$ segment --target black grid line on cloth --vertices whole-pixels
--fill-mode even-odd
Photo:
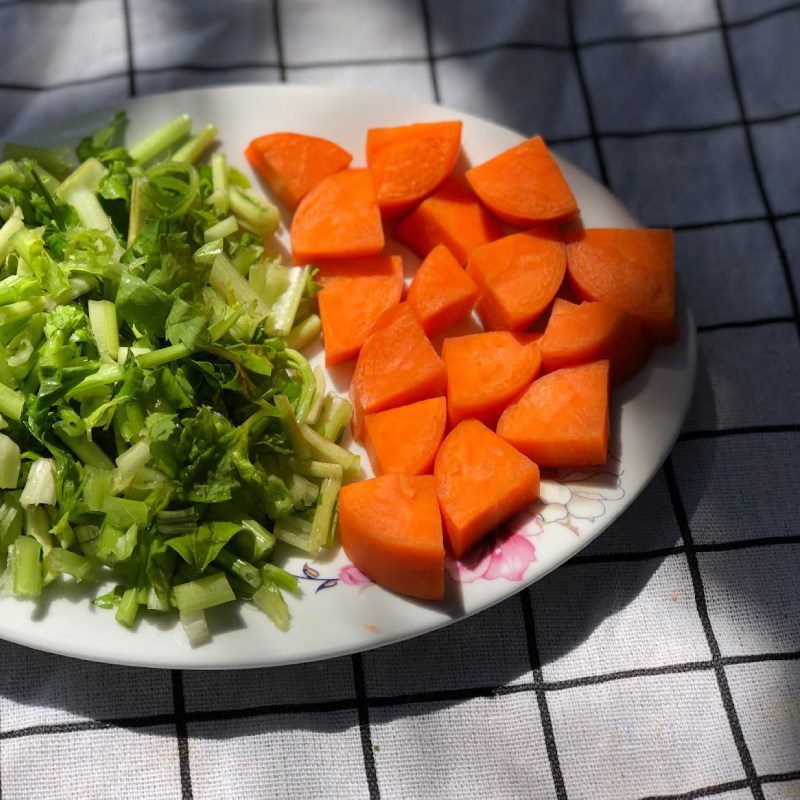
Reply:
[[[366,683],[362,655],[356,652],[351,658],[356,698],[355,705],[358,717],[360,736],[363,756],[364,768],[370,800],[379,800],[380,794],[371,733],[369,714],[369,702],[366,687]]]
[[[697,333],[707,333],[722,330],[760,327],[770,325],[797,323],[797,318],[790,316],[778,316],[728,322],[710,324],[697,326]]]
[[[280,0],[272,0],[272,9],[274,36],[277,56],[277,64],[272,66],[277,66],[280,82],[285,83],[287,78],[281,19]]]
[[[545,746],[556,796],[560,800],[566,800],[567,795],[556,744],[551,717],[544,688],[543,672],[535,632],[535,623],[531,605],[532,601],[528,590],[524,590],[518,594],[520,601],[525,630],[528,655],[532,676],[533,685],[540,716]]]
[[[744,737],[741,725],[733,699],[722,659],[720,648],[710,619],[702,577],[690,527],[681,496],[670,455],[666,459],[663,470],[676,521],[684,543],[684,550],[693,586],[698,613],[712,657],[712,663],[723,705],[747,781],[747,785],[756,800],[763,800],[764,794],[757,775],[751,753]]]
[[[193,800],[193,794],[188,744],[187,716],[186,712],[182,670],[172,670],[171,674],[175,724],[178,754],[181,791],[181,800]]]
[[[439,104],[441,97],[433,45],[433,34],[430,11],[428,3],[428,0],[420,0],[420,12],[422,20],[425,41],[426,53],[426,60],[428,64],[429,76],[434,101]]]
[[[747,116],[738,71],[733,54],[732,44],[721,0],[715,0],[715,5],[719,19],[724,50],[736,103],[743,126],[743,131],[748,154],[755,176],[757,189],[763,205],[767,213],[769,225],[780,260],[792,311],[797,320],[796,327],[798,338],[800,338],[800,306],[792,275],[789,260],[766,187],[752,135],[751,122]]]
[[[783,433],[796,432],[800,431],[800,424],[796,423],[789,423],[787,424],[745,426],[730,428],[686,431],[681,433],[678,438],[678,441],[689,441],[699,439],[708,439],[732,436],[745,435],[752,435],[766,433]]]
[[[575,26],[573,0],[566,0],[567,29],[572,55],[589,127],[589,133],[595,154],[600,176],[603,184],[608,185],[608,172],[602,150],[602,146],[598,134],[594,112],[589,91],[588,83],[583,67],[580,50],[577,40]]]
[[[128,88],[129,96],[133,97],[137,95],[135,68],[134,63],[134,54],[132,28],[129,0],[121,0],[122,6],[123,23],[126,49]]]

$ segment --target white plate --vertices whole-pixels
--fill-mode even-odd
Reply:
[[[391,643],[447,625],[491,606],[543,577],[592,541],[636,498],[666,457],[682,425],[692,393],[696,358],[695,328],[691,312],[678,291],[678,320],[683,336],[675,346],[658,348],[645,369],[613,396],[611,462],[604,468],[568,471],[543,482],[542,503],[515,521],[515,532],[508,539],[487,544],[480,559],[468,566],[448,565],[458,580],[449,580],[445,603],[431,603],[406,599],[360,580],[341,552],[326,561],[309,563],[298,557],[287,558],[286,567],[301,577],[301,596],[288,599],[293,620],[289,633],[280,634],[260,612],[245,605],[235,612],[208,613],[214,641],[191,650],[180,626],[152,615],[144,615],[133,632],[116,624],[111,613],[89,605],[97,589],[73,584],[56,594],[46,592],[39,604],[7,597],[0,601],[0,637],[35,648],[84,659],[141,666],[196,669],[235,668],[287,664],[342,655]],[[133,141],[180,111],[191,114],[197,124],[212,122],[218,125],[222,147],[232,164],[252,175],[242,152],[254,136],[281,129],[327,137],[354,153],[354,166],[362,165],[367,128],[446,119],[463,120],[463,151],[475,165],[523,140],[519,134],[463,113],[405,99],[337,88],[250,85],[196,90],[133,99],[123,103],[131,118],[127,141]],[[638,227],[638,222],[608,191],[571,164],[561,164],[577,198],[587,227]],[[62,122],[24,138],[44,146],[75,142],[109,117],[105,113]],[[347,369],[330,376],[336,387],[346,392]],[[419,261],[399,248],[412,269]]]

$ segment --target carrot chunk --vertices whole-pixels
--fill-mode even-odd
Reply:
[[[450,548],[456,557],[460,557],[480,539],[512,515],[522,510],[539,496],[539,469],[536,465],[477,420],[465,420],[452,430],[445,439],[436,458],[434,472],[438,496]]]
[[[398,473],[413,475],[427,474],[432,472],[435,457],[445,433],[447,412],[445,397],[438,397],[365,416],[364,441],[375,474]]]
[[[601,464],[606,462],[609,431],[609,361],[599,361],[590,364],[558,370],[536,380],[518,402],[506,409],[498,422],[497,433],[503,438],[542,467],[565,467]]]
[[[610,376],[612,386],[620,385],[637,373],[647,360],[650,350],[649,339],[639,323],[624,311],[601,302],[587,302],[577,305],[557,299],[541,342],[541,352],[544,369],[549,372],[559,369],[605,359],[610,360]]]
[[[341,489],[338,502],[340,539],[345,552],[356,567],[383,587],[413,597],[435,600],[442,598],[444,591],[444,551],[441,518],[437,502],[435,479],[431,476],[388,475],[347,485]]]
[[[383,313],[362,347],[356,365],[351,387],[351,397],[354,408],[354,434],[359,440],[363,432],[363,416],[445,394],[446,372],[443,364],[424,332],[420,324],[405,302]]]
[[[666,343],[676,340],[678,333],[675,324],[675,282],[673,232],[667,229],[589,229],[575,234],[567,245],[568,274],[573,290],[581,299],[600,301],[622,309],[641,322],[657,343]]]
[[[574,217],[578,211],[577,203],[558,165],[540,136],[536,136],[507,150],[486,162],[468,171],[466,177],[475,192],[484,204],[495,214],[502,219],[518,226],[528,226],[534,223]]]
[[[434,192],[451,173],[456,163],[460,149],[462,124],[459,120],[434,123],[421,123],[398,127],[370,129],[367,133],[366,153],[368,166],[372,172],[378,204],[384,217],[389,218],[410,210],[413,205]]]
[[[400,302],[403,286],[403,272],[402,259],[398,256],[377,256],[369,258],[344,260],[337,262],[319,262],[320,271],[316,279],[324,286],[318,297],[327,366],[332,366],[356,357],[372,327],[383,312]]]
[[[526,328],[544,312],[553,299],[563,280],[566,267],[566,248],[553,231],[547,227],[511,235],[485,245],[471,252],[467,271],[479,288],[478,312],[486,328],[494,330],[521,330]]]
[[[447,372],[447,405],[450,424],[455,425],[464,419],[475,418],[493,429],[505,407],[518,398],[539,372],[541,365],[539,337],[534,335],[516,334],[505,331],[497,331],[445,339],[442,348],[442,356]]]
[[[433,335],[468,317],[474,307],[478,294],[477,286],[450,252],[445,245],[437,245],[428,255],[415,273],[408,291],[407,301],[428,335]]]
[[[368,169],[355,169],[338,172],[326,178],[305,196],[298,207],[291,225],[291,239],[294,262],[301,263],[328,258],[334,259],[378,255],[384,246],[384,237],[380,214],[375,198],[373,185]]]
[[[461,264],[465,264],[470,250],[500,237],[500,229],[477,200],[462,179],[453,176],[434,194],[426,199],[407,217],[399,224],[395,231],[396,238],[408,245],[420,258],[425,258],[432,249],[440,244],[445,244]]]
[[[303,197],[324,179],[344,169],[351,163],[352,155],[334,143],[322,138],[294,133],[280,132],[259,137],[253,140],[244,152],[253,167],[282,202],[290,209],[295,209]]]

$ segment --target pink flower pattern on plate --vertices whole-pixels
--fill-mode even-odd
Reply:
[[[348,564],[340,569],[338,576],[339,580],[347,585],[356,586],[363,586],[370,585],[373,581],[352,564]]]

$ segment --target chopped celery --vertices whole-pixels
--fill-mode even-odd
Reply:
[[[19,421],[21,417],[24,404],[24,397],[18,392],[0,383],[0,414],[7,418],[15,421]]]
[[[24,512],[18,500],[17,493],[13,492],[5,492],[0,507],[0,548],[6,548],[22,533]]]
[[[236,535],[232,541],[233,546],[238,554],[252,561],[261,561],[272,553],[276,540],[275,536],[254,519],[241,519],[242,531]]]
[[[132,178],[131,185],[131,193],[129,217],[129,225],[126,245],[130,248],[134,243],[138,237],[142,226],[144,209],[143,206],[143,180],[142,176],[136,175]]]
[[[0,228],[0,265],[4,262],[11,248],[11,240],[24,226],[23,217],[21,209],[18,206]]]
[[[319,487],[308,479],[298,473],[294,472],[287,477],[286,484],[292,498],[295,508],[305,508],[313,505],[319,494]]]
[[[296,323],[291,329],[285,338],[285,342],[287,347],[297,350],[301,350],[312,342],[318,339],[321,329],[321,321],[318,315],[311,314],[300,322]]]
[[[310,457],[311,451],[309,444],[303,434],[294,412],[288,399],[282,395],[275,396],[275,404],[277,408],[282,414],[283,421],[298,457],[302,459]]]
[[[180,612],[180,619],[190,644],[193,648],[205,644],[212,639],[206,622],[205,613],[201,610],[191,612]]]
[[[62,548],[52,548],[45,557],[44,562],[44,567],[45,571],[51,571],[68,574],[80,581],[90,580],[94,571],[92,563],[85,557]]]
[[[210,160],[213,190],[208,199],[213,208],[215,213],[220,216],[227,214],[230,208],[228,169],[227,159],[223,153],[213,153]]]
[[[173,154],[172,161],[179,162],[194,163],[214,142],[218,131],[214,125],[209,124],[205,126],[196,134],[192,137]]]
[[[137,526],[133,524],[126,528],[117,526],[109,522],[108,516],[101,527],[96,541],[95,556],[100,562],[109,566],[113,566],[130,558],[138,542]]]
[[[320,415],[325,398],[326,382],[324,370],[320,367],[314,368],[315,386],[314,396],[307,414],[304,421],[313,427]]]
[[[307,285],[310,268],[306,267],[292,267],[280,268],[286,270],[287,283],[286,287],[272,303],[266,325],[269,331],[274,335],[284,337],[288,336],[293,327],[299,304]]]
[[[219,572],[197,580],[175,585],[173,589],[177,606],[181,614],[202,610],[234,600],[235,596],[224,573]]]
[[[94,442],[89,440],[83,436],[69,436],[60,431],[56,430],[55,433],[73,452],[84,465],[110,470],[114,468],[114,464],[99,446]]]
[[[145,162],[152,160],[189,134],[192,122],[191,117],[186,114],[180,114],[169,121],[164,125],[157,129],[129,148],[129,154],[134,161]]]
[[[100,356],[117,360],[119,348],[119,334],[116,309],[115,303],[105,300],[88,300],[88,313],[93,336]]]
[[[252,190],[232,186],[229,191],[230,208],[243,228],[263,238],[267,238],[273,235],[277,229],[280,222],[280,214],[276,206],[255,194]]]
[[[100,534],[100,528],[95,525],[78,525],[75,529],[75,533],[78,544],[84,554],[88,558],[95,558]]]
[[[217,564],[247,583],[253,589],[257,589],[261,586],[262,582],[261,574],[258,569],[250,563],[228,551],[223,548],[217,556],[215,560]]]
[[[343,467],[337,463],[330,463],[310,460],[288,459],[288,467],[299,474],[316,478],[342,478],[344,473]]]
[[[53,538],[50,532],[50,520],[44,507],[40,506],[23,506],[24,510],[24,531],[25,535],[32,537],[40,544],[46,553],[50,550],[53,545]]]
[[[299,582],[297,577],[289,573],[285,570],[271,563],[265,563],[262,567],[262,577],[265,582],[269,581],[275,584],[279,587],[293,592],[297,589]]]
[[[137,356],[136,360],[139,366],[146,369],[152,369],[189,356],[191,352],[189,348],[180,343],[155,350],[147,352]]]
[[[119,602],[115,615],[115,620],[119,623],[127,627],[132,627],[135,621],[138,611],[138,607],[137,594],[135,589],[131,588],[124,592]]]
[[[113,473],[112,492],[116,494],[125,490],[131,483],[138,472],[146,466],[151,457],[149,445],[146,441],[140,440],[133,445],[116,459],[117,466]]]
[[[12,591],[15,596],[32,597],[41,595],[43,582],[43,576],[41,559],[42,549],[40,544],[34,539],[27,536],[20,536],[9,549],[12,580]]]
[[[259,319],[264,319],[269,314],[270,310],[257,294],[253,290],[248,283],[234,268],[228,258],[224,255],[220,254],[214,261],[209,277],[209,281],[212,287],[227,301],[229,305],[238,304],[244,305],[253,304],[254,312]]]
[[[330,395],[324,401],[320,416],[314,426],[314,430],[329,441],[336,442],[354,414],[352,406],[346,399]]]
[[[233,235],[238,231],[238,224],[235,216],[231,215],[222,220],[204,231],[204,238],[207,243]]]
[[[16,489],[21,466],[20,449],[18,445],[10,438],[4,434],[0,434],[0,489]]]
[[[54,505],[56,501],[56,491],[53,471],[54,463],[52,459],[40,458],[31,465],[25,486],[20,497],[20,501],[23,506],[44,505]]]
[[[287,605],[278,587],[274,583],[266,583],[253,594],[252,600],[255,605],[268,616],[278,629],[284,632],[289,629],[290,616]]]
[[[326,545],[331,527],[333,512],[341,485],[341,478],[327,478],[323,480],[317,506],[315,510],[310,536],[309,546],[316,550]]]
[[[103,504],[103,510],[106,515],[106,521],[113,525],[126,528],[132,525],[145,529],[149,521],[149,508],[145,502],[119,497],[107,496]]]
[[[55,177],[63,180],[75,166],[74,161],[66,148],[50,149],[38,147],[20,143],[6,142],[4,146],[3,155],[4,159],[11,159],[19,161],[25,159],[31,159],[46,169]]]
[[[311,541],[312,523],[300,517],[293,515],[289,515],[277,521],[274,528],[274,534],[278,540],[285,542],[296,547],[312,554],[318,553],[319,547],[313,547]]]
[[[348,451],[331,441],[325,438],[308,425],[302,424],[300,428],[301,433],[316,459],[341,465],[346,477],[353,477],[357,475],[360,469],[360,459],[357,455]]]

